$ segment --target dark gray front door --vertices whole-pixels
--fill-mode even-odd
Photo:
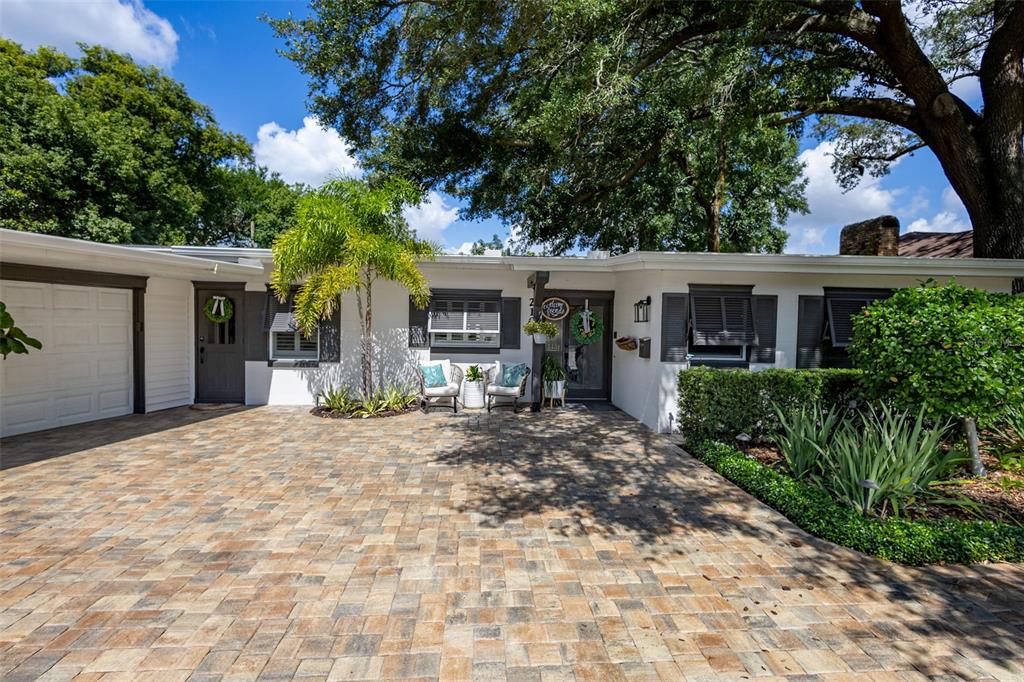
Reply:
[[[210,285],[205,284],[195,286],[196,372],[196,402],[212,402],[243,403],[245,398],[245,375],[244,316],[244,284]],[[225,322],[214,323],[204,314],[204,306],[213,296],[223,296],[233,305],[233,316]]]
[[[561,297],[569,303],[570,311],[566,317],[556,323],[560,330],[558,337],[549,339],[544,353],[560,360],[566,372],[567,398],[577,400],[610,400],[611,367],[612,297],[611,292],[592,292],[548,291],[547,295]],[[574,315],[585,307],[589,307],[592,314],[601,318],[604,324],[604,332],[601,338],[589,344],[580,344],[572,337],[569,324]]]

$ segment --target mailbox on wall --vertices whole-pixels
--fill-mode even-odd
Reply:
[[[639,357],[642,358],[650,359],[651,355],[651,337],[643,337],[639,339]]]

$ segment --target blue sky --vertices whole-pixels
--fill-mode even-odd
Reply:
[[[358,173],[358,168],[336,132],[322,129],[306,111],[306,81],[295,66],[275,52],[282,45],[259,16],[305,15],[306,3],[285,1],[91,0],[1,0],[0,5],[0,34],[31,48],[43,43],[74,52],[76,41],[97,43],[132,54],[138,61],[155,64],[185,83],[192,97],[210,106],[222,127],[245,136],[254,144],[257,159],[289,180],[316,183],[332,173]],[[787,250],[798,253],[836,253],[840,226],[887,212],[898,216],[904,229],[952,231],[970,228],[963,207],[951,190],[934,156],[927,149],[901,161],[885,179],[867,179],[845,195],[836,185],[829,168],[830,143],[807,138],[801,145],[811,214],[793,217],[787,225],[791,235]],[[497,221],[469,222],[457,219],[458,202],[435,192],[426,204],[407,215],[422,235],[455,249],[478,238],[489,239],[493,232],[507,238],[510,229]],[[968,86],[962,94],[969,101],[978,95]]]

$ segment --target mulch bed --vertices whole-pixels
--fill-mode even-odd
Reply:
[[[1000,469],[999,461],[994,457],[983,454],[982,459],[988,471],[987,477],[973,479],[966,469],[954,483],[941,486],[940,490],[949,498],[963,497],[981,506],[979,510],[968,510],[952,505],[933,505],[917,504],[909,510],[910,517],[936,519],[949,517],[968,520],[977,519],[979,513],[986,519],[1024,524],[1024,474]],[[770,444],[753,444],[739,448],[748,456],[767,466],[778,469],[784,469],[783,458],[777,446]]]
[[[323,407],[314,407],[309,413],[322,418],[337,419],[370,419],[396,416],[408,413],[419,409],[418,405],[414,404],[402,410],[392,410],[369,415],[364,415],[354,414],[338,410],[334,410]]]

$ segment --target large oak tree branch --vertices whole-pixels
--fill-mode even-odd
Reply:
[[[648,164],[659,156],[665,134],[661,134],[650,146],[631,166],[618,176],[610,180],[598,182],[594,189],[577,193],[570,201],[574,204],[583,204],[608,191],[619,188],[625,185]]]

